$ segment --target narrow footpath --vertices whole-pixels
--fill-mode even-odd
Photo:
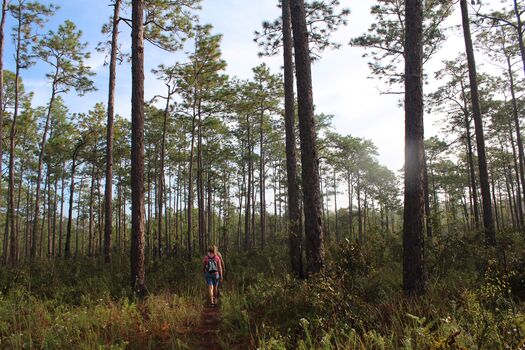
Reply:
[[[216,350],[220,350],[222,349],[218,341],[219,328],[221,320],[220,317],[220,312],[218,307],[214,307],[206,306],[203,310],[201,316],[200,324],[193,332],[198,339],[197,340],[198,349]]]

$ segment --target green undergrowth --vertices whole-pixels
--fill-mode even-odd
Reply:
[[[454,235],[438,235],[426,244],[427,292],[423,297],[407,297],[402,292],[402,243],[399,235],[373,235],[362,245],[349,241],[327,245],[325,271],[306,280],[299,280],[289,275],[289,260],[285,241],[272,243],[267,249],[243,253],[224,252],[227,268],[221,299],[221,321],[218,343],[225,349],[515,349],[522,348],[525,338],[525,244],[521,234],[507,233],[500,235],[497,248],[486,249],[477,237]],[[147,267],[148,296],[143,301],[134,297],[129,286],[129,259],[124,256],[116,256],[109,266],[95,259],[82,258],[68,260],[38,261],[11,269],[0,269],[0,349],[192,349],[203,342],[198,332],[206,293],[200,269],[200,259],[192,260],[164,259],[157,264],[150,262]]]
[[[402,280],[401,241],[397,236],[379,236],[361,246],[348,241],[327,252],[327,266],[324,272],[305,281],[296,281],[277,263],[286,252],[277,247],[250,256],[249,260],[258,264],[242,266],[242,271],[229,271],[234,276],[241,276],[235,283],[239,288],[223,298],[223,344],[238,344],[244,342],[260,349],[512,349],[523,346],[525,338],[525,308],[523,302],[525,290],[525,253],[522,235],[505,233],[496,249],[485,249],[477,237],[442,236],[427,244],[428,287],[426,295],[419,297],[405,297],[401,291]]]
[[[148,264],[147,277],[148,296],[143,300],[136,299],[130,292],[129,279],[129,264],[125,258],[117,257],[110,266],[92,259],[41,261],[21,266],[14,270],[4,269],[0,275],[0,349],[191,349],[192,331],[200,321],[203,301],[197,262],[188,263],[176,260],[166,260],[157,265]]]

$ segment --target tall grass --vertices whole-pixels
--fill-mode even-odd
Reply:
[[[125,259],[117,258],[113,265],[109,266],[97,261],[86,259],[67,261],[42,261],[21,266],[15,270],[4,270],[1,275],[0,308],[0,348],[7,349],[182,349],[191,348],[191,330],[199,323],[203,303],[197,262],[164,261],[162,266],[148,265],[147,283],[150,293],[145,300],[136,300],[129,289],[129,269]]]
[[[516,349],[525,342],[525,309],[522,297],[525,293],[525,247],[521,235],[508,233],[502,236],[497,249],[487,249],[474,237],[439,237],[429,244],[427,249],[428,287],[426,296],[418,298],[406,298],[401,291],[401,240],[395,236],[379,236],[371,239],[363,246],[348,242],[331,249],[327,255],[327,267],[324,273],[304,281],[298,281],[288,275],[286,267],[266,270],[245,265],[239,273],[242,277],[243,292],[233,291],[228,300],[241,300],[237,303],[226,302],[223,309],[223,334],[234,334],[233,338],[244,337],[246,341],[261,349],[502,349]],[[267,251],[250,255],[250,261],[261,261],[257,266],[273,266],[273,262],[286,255],[282,248],[273,247]]]

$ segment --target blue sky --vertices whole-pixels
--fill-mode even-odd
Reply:
[[[372,139],[379,148],[379,161],[395,171],[403,166],[404,115],[398,104],[399,96],[379,95],[380,83],[370,79],[366,59],[362,58],[363,50],[347,46],[349,39],[365,32],[372,20],[368,10],[374,2],[366,0],[341,0],[342,5],[351,9],[348,26],[340,30],[334,37],[344,45],[340,50],[325,53],[322,59],[313,65],[314,98],[318,113],[334,114],[334,124],[337,132]],[[275,73],[280,70],[280,57],[262,59],[257,56],[257,47],[253,40],[253,31],[259,29],[262,21],[275,18],[279,15],[275,0],[204,0],[200,17],[201,23],[211,23],[214,27],[214,32],[223,34],[222,48],[224,57],[228,64],[227,73],[244,79],[251,78],[251,68],[265,61]],[[97,103],[106,101],[108,73],[104,64],[104,55],[93,50],[97,43],[106,39],[100,32],[101,26],[110,18],[112,9],[106,0],[54,0],[61,8],[47,25],[45,30],[54,29],[66,19],[72,20],[83,32],[84,41],[89,43],[88,49],[93,53],[88,63],[96,73],[95,81],[98,91],[79,97],[73,92],[63,97],[72,112],[85,112]],[[164,84],[155,80],[150,70],[161,63],[170,64],[184,60],[184,54],[163,52],[147,44],[145,53],[146,65],[146,99],[164,91]],[[35,92],[34,105],[46,104],[51,89],[43,74],[49,69],[40,63],[22,74],[26,88]],[[117,113],[128,117],[130,110],[131,82],[129,64],[122,64],[117,71]],[[444,57],[453,58],[461,48],[461,43],[456,36],[436,60]],[[122,23],[120,41],[125,49],[130,47],[130,30]],[[426,136],[434,135],[439,128],[434,117],[428,117],[426,124]],[[12,43],[6,42],[6,69],[12,69]],[[460,19],[457,13],[449,24],[458,24]],[[6,29],[11,28],[12,22],[8,20]]]
[[[335,115],[334,123],[338,132],[371,138],[378,144],[382,162],[394,170],[399,169],[402,164],[402,114],[392,97],[380,97],[376,88],[377,83],[367,79],[368,69],[361,50],[344,45],[342,50],[335,52],[327,52],[321,61],[315,64],[313,68],[315,103],[319,112]],[[223,34],[223,55],[228,64],[227,73],[244,79],[251,78],[251,69],[264,61],[276,72],[281,68],[280,57],[261,59],[257,56],[257,47],[253,40],[253,32],[260,27],[262,20],[277,18],[280,10],[275,6],[278,1],[268,0],[261,1],[247,0],[204,0],[200,18],[202,23],[212,23],[215,32]],[[109,19],[112,9],[106,0],[47,0],[41,2],[58,4],[60,8],[43,30],[55,29],[66,19],[72,20],[83,33],[83,37],[92,53],[89,63],[97,74],[95,80],[98,91],[79,97],[73,92],[63,96],[71,112],[86,112],[98,102],[105,102],[107,98],[107,67],[103,66],[105,56],[93,50],[97,43],[105,38],[100,32],[102,25]],[[164,91],[164,84],[156,81],[149,71],[161,63],[171,64],[185,59],[183,52],[176,54],[161,51],[151,46],[146,46],[146,99]],[[372,2],[360,0],[348,1],[342,3],[353,10],[347,27],[337,34],[339,41],[345,45],[351,37],[365,31],[369,23],[369,8]],[[34,105],[46,105],[50,92],[50,87],[44,76],[49,68],[39,62],[36,66],[22,73],[26,89],[35,92]],[[119,67],[117,74],[117,113],[129,117],[131,88],[130,68],[127,63]],[[124,49],[130,45],[130,30],[122,24],[120,39]],[[13,69],[12,42],[6,42],[6,69]],[[392,138],[377,130],[378,126],[390,134],[395,134],[399,140],[393,147]],[[11,28],[12,22],[7,21],[6,29]]]

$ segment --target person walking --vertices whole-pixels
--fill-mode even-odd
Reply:
[[[217,246],[215,245],[213,245],[214,248],[217,256],[220,258],[221,268],[222,268],[222,272],[219,277],[219,281],[220,281],[217,287],[217,291],[216,298],[219,298],[220,296],[220,291],[225,275],[225,263],[224,259],[222,255],[219,251]]]
[[[221,258],[217,253],[216,246],[212,245],[208,248],[208,252],[203,261],[203,269],[204,275],[208,290],[208,295],[210,304],[212,307],[216,306],[217,289],[220,281],[222,281],[223,272],[222,267]]]

